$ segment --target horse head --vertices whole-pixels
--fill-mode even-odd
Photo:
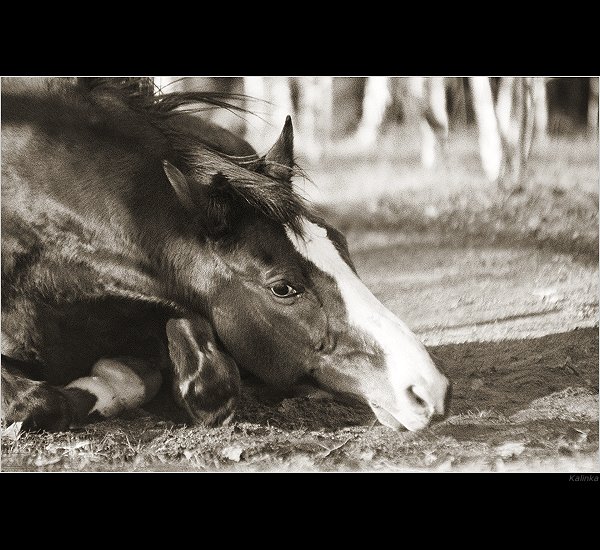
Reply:
[[[187,161],[172,159],[163,161],[164,170],[181,207],[196,224],[199,238],[210,251],[211,261],[203,255],[192,261],[187,278],[192,292],[201,285],[209,318],[219,342],[238,365],[270,384],[287,387],[307,375],[330,391],[353,395],[368,403],[380,421],[390,427],[417,430],[427,426],[433,417],[444,413],[449,382],[436,366],[424,346],[402,321],[380,303],[360,279],[353,265],[344,236],[312,213],[294,191],[292,181],[294,169],[292,123],[288,116],[281,136],[266,155],[241,163],[202,147],[179,156]]]

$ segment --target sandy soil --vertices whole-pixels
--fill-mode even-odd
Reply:
[[[577,261],[568,255],[529,247],[455,247],[439,243],[434,237],[352,231],[348,235],[358,272],[377,296],[419,334],[453,382],[453,398],[449,417],[418,433],[394,432],[376,423],[370,411],[329,400],[306,397],[286,398],[248,387],[233,424],[219,429],[190,428],[138,410],[124,418],[100,422],[75,432],[63,434],[15,434],[5,431],[2,441],[2,470],[243,470],[323,471],[340,470],[397,471],[598,471],[598,263]]]

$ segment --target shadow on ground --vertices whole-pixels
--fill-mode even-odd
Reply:
[[[508,470],[589,471],[598,469],[598,327],[530,339],[441,345],[429,349],[453,382],[453,401],[447,418],[420,432],[394,432],[378,424],[368,409],[346,405],[332,400],[306,397],[285,398],[264,392],[254,386],[247,387],[234,422],[230,426],[214,429],[186,426],[144,411],[134,411],[124,418],[99,422],[77,431],[63,434],[19,434],[2,438],[2,470],[201,470],[267,470],[302,471],[365,470],[504,471]]]

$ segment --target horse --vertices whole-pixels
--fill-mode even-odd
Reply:
[[[189,113],[201,104],[228,108],[222,96],[200,93],[143,94],[144,79],[57,80],[30,88],[16,79],[2,79],[2,417],[7,423],[22,422],[24,429],[63,430],[149,403],[162,385],[169,383],[173,398],[192,423],[215,427],[232,419],[240,396],[240,372],[248,372],[276,388],[290,388],[306,379],[333,393],[351,395],[368,404],[381,423],[394,429],[420,430],[446,411],[450,383],[413,332],[377,300],[360,279],[350,257],[344,236],[320,217],[296,192],[292,181],[298,169],[294,160],[292,120],[287,116],[281,135],[266,154],[260,155],[244,140]]]

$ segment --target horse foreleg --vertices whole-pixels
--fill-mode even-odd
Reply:
[[[80,423],[88,414],[94,406],[97,398],[88,392],[75,388],[59,388],[46,382],[31,380],[15,365],[13,361],[3,356],[1,370],[1,417],[8,424],[22,421],[22,430],[30,430],[65,431],[73,424]]]
[[[232,358],[218,348],[211,325],[202,317],[170,319],[166,326],[169,354],[173,369],[173,393],[180,406],[185,409],[195,423],[211,426],[225,424],[232,418],[240,391],[240,377],[238,368]]]
[[[158,366],[149,361],[131,357],[103,358],[96,362],[92,368],[90,376],[80,378],[75,380],[66,386],[65,391],[69,392],[78,391],[94,396],[94,406],[88,411],[89,415],[96,413],[100,416],[106,418],[116,416],[122,412],[140,407],[148,402],[157,394],[162,382],[162,378]]]

